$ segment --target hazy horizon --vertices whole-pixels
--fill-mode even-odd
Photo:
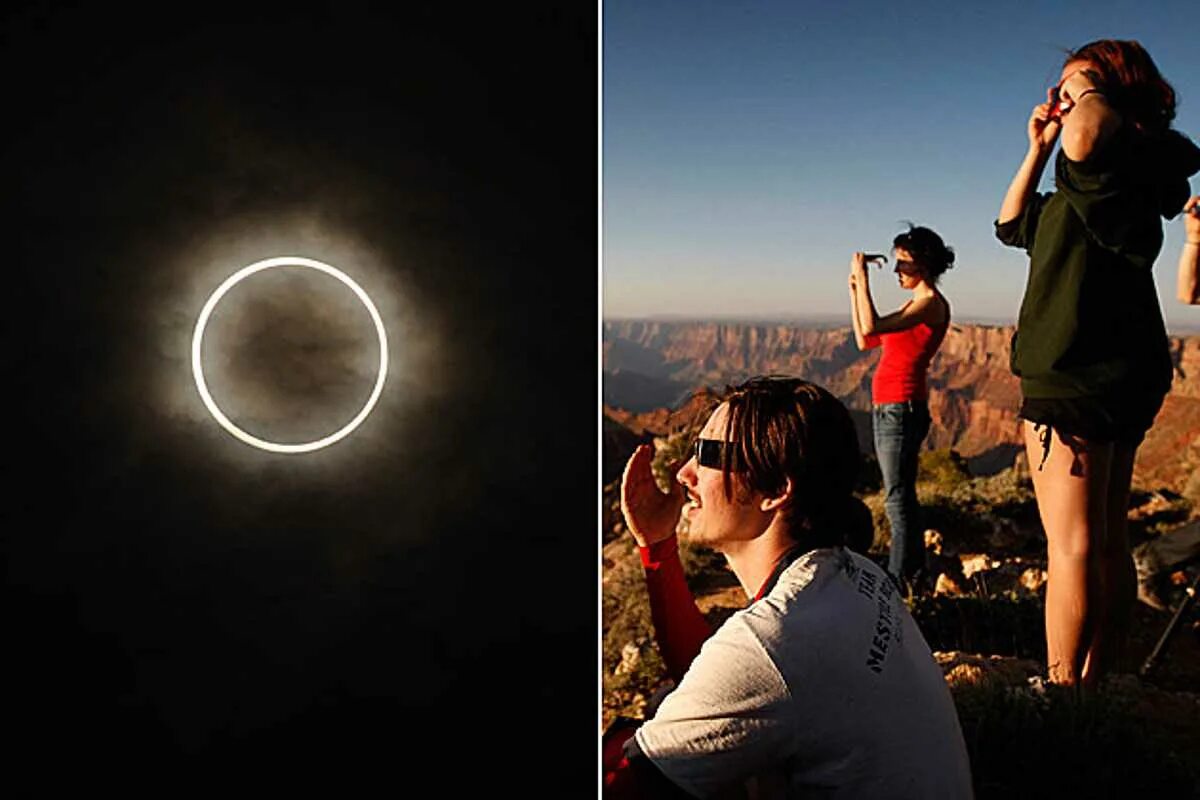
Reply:
[[[846,314],[734,314],[699,314],[665,313],[642,315],[626,315],[605,313],[602,317],[602,323],[639,322],[693,323],[697,324],[716,323],[769,325],[773,324],[796,325],[810,324],[815,327],[830,328],[850,327],[850,322]],[[993,327],[1015,326],[1016,319],[991,318],[976,316],[966,317],[955,317],[953,324]],[[1200,335],[1200,316],[1194,321],[1167,321],[1168,335],[1186,337]]]

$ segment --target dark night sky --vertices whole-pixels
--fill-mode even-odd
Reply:
[[[215,777],[234,767],[306,775],[311,771],[387,772],[400,791],[430,777],[452,796],[487,787],[554,785],[572,795],[595,791],[597,620],[596,535],[596,9],[585,4],[524,4],[373,11],[366,4],[331,3],[303,13],[162,11],[161,15],[97,10],[11,10],[3,23],[5,259],[4,368],[16,448],[7,448],[4,512],[4,716],[10,765],[97,768],[114,779],[188,761]],[[255,260],[285,253],[322,259],[350,272],[381,308],[393,350],[387,386],[373,414],[349,439],[306,457],[252,450],[222,431],[201,406],[187,362],[192,326],[206,296],[226,275]],[[374,374],[372,330],[337,287],[263,282],[230,300],[207,342],[224,396],[243,417],[298,435],[355,411]]]

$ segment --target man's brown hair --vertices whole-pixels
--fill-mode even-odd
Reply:
[[[789,477],[792,483],[793,498],[785,510],[792,537],[814,548],[850,543],[858,549],[865,549],[872,537],[870,514],[852,493],[859,475],[861,457],[853,421],[844,404],[822,387],[798,378],[768,376],[751,379],[727,390],[725,401],[728,411],[723,438],[733,445],[725,448],[723,470],[726,496],[732,497],[734,480],[739,488],[777,497],[786,490]]]

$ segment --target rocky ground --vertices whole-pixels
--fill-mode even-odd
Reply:
[[[1170,614],[1138,603],[1128,646],[1118,671],[1096,695],[1082,701],[1044,682],[1043,606],[1045,587],[1045,544],[1027,474],[1020,459],[1014,468],[988,478],[970,477],[963,461],[948,450],[923,453],[919,496],[926,514],[926,545],[932,572],[929,586],[907,599],[957,701],[980,797],[1049,794],[1067,790],[1074,796],[1140,796],[1146,788],[1200,797],[1200,623],[1200,613],[1193,613],[1173,638],[1157,667],[1143,678],[1137,672],[1169,622]],[[603,726],[619,715],[641,718],[650,695],[668,685],[654,644],[640,563],[620,516],[616,481],[605,487],[603,525]],[[689,547],[684,529],[679,533],[685,569],[701,609],[715,626],[744,605],[747,600],[718,555]],[[1130,516],[1133,543],[1161,535],[1199,511],[1180,495],[1136,486]],[[877,537],[871,553],[883,562],[889,536],[876,476],[867,469],[860,489],[876,520]],[[1169,585],[1168,599],[1179,603],[1188,574],[1178,572]],[[673,437],[658,440],[661,463],[680,446]],[[1032,785],[1027,778],[1044,773],[1048,775]]]

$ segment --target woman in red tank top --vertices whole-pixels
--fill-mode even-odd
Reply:
[[[859,349],[882,347],[883,352],[872,381],[873,429],[876,452],[884,481],[885,507],[892,533],[888,569],[901,586],[925,579],[925,553],[919,507],[915,490],[919,450],[930,426],[926,380],[927,369],[949,326],[951,308],[935,284],[943,273],[953,265],[954,251],[931,229],[909,225],[910,229],[894,238],[893,251],[900,286],[912,293],[912,298],[897,311],[883,316],[878,315],[872,298],[864,253],[857,252],[852,256],[849,286],[854,333]]]

